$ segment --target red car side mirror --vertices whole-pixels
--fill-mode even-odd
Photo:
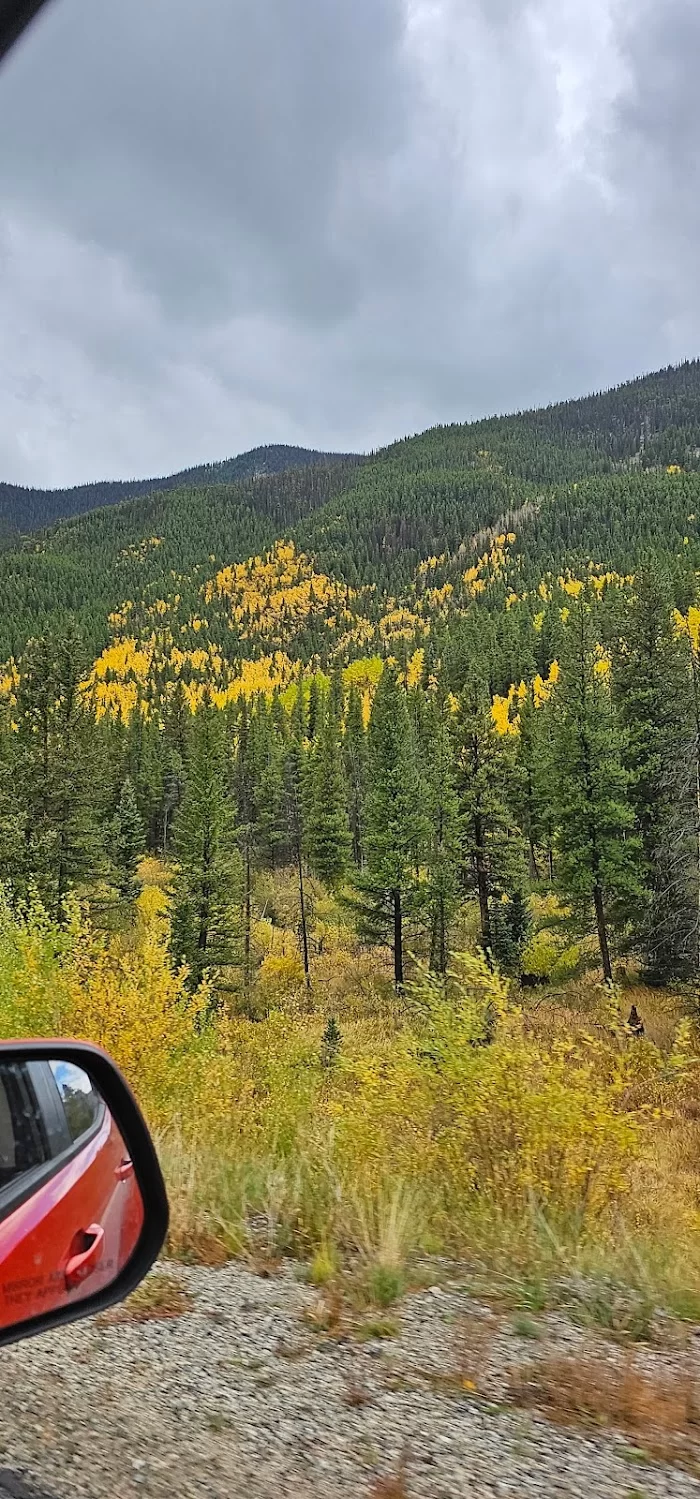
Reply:
[[[150,1134],[130,1089],[109,1057],[91,1044],[56,1042],[0,1042],[0,1345],[103,1310],[128,1295],[149,1271],[163,1244],[168,1227],[168,1206],[164,1183]]]

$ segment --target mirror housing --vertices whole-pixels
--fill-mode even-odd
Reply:
[[[37,1168],[30,1159],[13,1164],[8,1186],[0,1188],[0,1346],[107,1309],[133,1291],[152,1266],[164,1242],[168,1225],[168,1204],[162,1174],[148,1128],[128,1084],[105,1052],[87,1043],[56,1041],[0,1042],[0,1076],[11,1080],[33,1079],[34,1104],[14,1101],[15,1112],[34,1129],[32,1107],[39,1116],[45,1139],[52,1128],[39,1095],[45,1081],[55,1083],[49,1109],[59,1103],[64,1130],[69,1128],[70,1110],[79,1110],[75,1132],[52,1148],[49,1142],[44,1162]],[[106,1257],[108,1239],[123,1227],[119,1216],[125,1195],[130,1201],[128,1245],[114,1260]],[[61,1233],[41,1239],[42,1207],[46,1218],[58,1208],[62,1211]],[[97,1199],[84,1189],[88,1173],[80,1173],[85,1160],[93,1181],[100,1172],[104,1180]],[[94,1121],[85,1113],[89,1099],[98,1100]],[[69,1085],[77,1079],[87,1083],[87,1094]],[[2,1276],[9,1259],[13,1267],[10,1282]],[[36,1310],[42,1296],[52,1303],[44,1310]],[[0,1099],[9,1118],[5,1084]],[[22,1315],[23,1303],[35,1306],[30,1315]],[[2,1210],[2,1198],[10,1192],[10,1203]],[[99,1200],[106,1210],[89,1208]],[[33,1253],[38,1239],[42,1246],[40,1254]],[[104,1215],[107,1229],[99,1220]]]
[[[36,15],[43,7],[47,0],[0,0],[0,60],[4,57]]]

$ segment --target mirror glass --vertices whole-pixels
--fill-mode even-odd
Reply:
[[[27,1060],[0,1061],[0,1327],[6,1327],[63,1307],[108,1287],[134,1254],[144,1220],[143,1204],[128,1146],[88,1074],[72,1062]]]

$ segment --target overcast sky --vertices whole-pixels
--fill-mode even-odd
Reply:
[[[575,396],[700,352],[700,106],[695,102],[700,50],[698,0],[55,0],[0,71],[0,479],[37,485],[159,474],[273,441],[361,451],[430,425]]]

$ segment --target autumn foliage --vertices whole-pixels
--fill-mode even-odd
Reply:
[[[474,1256],[496,1231],[504,1242],[519,1224],[520,1254],[527,1253],[522,1226],[537,1214],[569,1239],[560,1252],[576,1253],[576,1244],[623,1232],[663,1233],[650,1205],[639,1198],[640,1173],[669,1134],[671,1113],[694,1095],[697,1060],[691,1033],[681,1033],[671,1052],[627,1040],[621,1018],[612,1028],[580,1021],[566,1033],[533,1027],[508,985],[474,952],[455,957],[444,980],[419,970],[400,1005],[380,971],[366,969],[356,944],[345,945],[321,910],[315,935],[324,925],[337,1014],[333,1047],[328,1044],[328,990],[319,983],[310,1005],[298,961],[284,955],[284,928],[258,933],[267,953],[260,970],[258,1018],[212,1009],[207,983],[192,993],[168,956],[168,899],[157,885],[144,886],[132,932],[108,939],[94,932],[76,905],[59,928],[36,905],[20,917],[4,909],[0,934],[0,1025],[4,1034],[67,1035],[88,1038],[106,1047],[124,1069],[158,1134],[173,1193],[173,1248],[214,1258],[253,1244],[262,1213],[271,1244],[305,1254],[332,1243],[341,1255],[358,1250],[393,1264],[421,1248]],[[692,1210],[679,1175],[665,1185],[673,1193],[678,1233],[692,1225]]]

